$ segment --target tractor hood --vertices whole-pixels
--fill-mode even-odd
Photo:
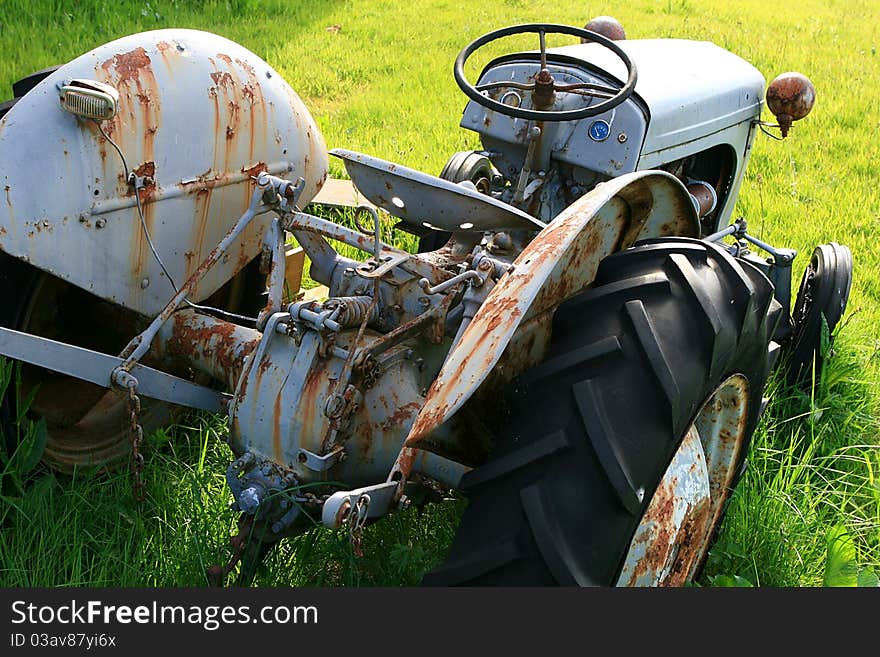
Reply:
[[[713,43],[673,39],[650,39],[646,40],[625,40],[616,42],[632,60],[638,70],[638,80],[635,91],[647,107],[650,117],[642,150],[642,156],[686,143],[756,117],[760,114],[765,83],[763,76],[756,68],[741,58]],[[548,50],[551,61],[554,55],[583,62],[587,67],[604,71],[624,83],[627,77],[624,65],[612,52],[596,44],[580,44]]]

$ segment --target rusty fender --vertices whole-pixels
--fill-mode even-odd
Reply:
[[[398,464],[403,470],[414,461],[404,453],[416,448],[454,452],[461,446],[441,444],[442,438],[429,440],[436,429],[451,418],[487,380],[506,351],[512,356],[504,359],[504,378],[508,379],[543,359],[550,336],[548,318],[560,303],[585,289],[593,282],[600,261],[609,254],[630,247],[636,240],[665,236],[699,236],[699,223],[688,192],[680,181],[665,171],[645,171],[628,174],[601,184],[560,213],[524,250],[516,260],[513,268],[496,285],[450,354],[429,390],[425,403],[409,433]],[[535,332],[534,326],[545,327]]]
[[[328,158],[323,137],[302,101],[276,70],[254,53],[220,36],[194,30],[168,29],[130,35],[95,48],[59,68],[27,93],[0,121],[0,250],[102,298],[147,316],[158,314],[176,290],[152,255],[139,218],[136,199],[120,158],[96,125],[61,110],[58,91],[67,81],[80,78],[108,84],[119,93],[118,114],[101,125],[107,136],[120,147],[130,169],[145,180],[139,192],[145,226],[173,281],[187,281],[249,205],[254,177],[264,172],[294,180],[301,176],[307,182],[299,201],[305,205],[319,191],[327,176]],[[210,296],[259,254],[270,219],[259,217],[241,234],[222,260],[201,279],[189,299],[198,302]]]

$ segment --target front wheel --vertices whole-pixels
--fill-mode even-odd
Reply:
[[[787,376],[790,382],[808,389],[820,379],[826,353],[823,347],[823,333],[826,327],[829,342],[846,309],[852,283],[853,271],[852,253],[848,247],[833,242],[816,247],[802,278],[793,311],[793,333],[787,346],[789,353]]]
[[[592,289],[562,304],[555,315],[549,358],[513,382],[509,423],[498,434],[489,462],[468,474],[461,483],[470,500],[445,565],[425,577],[426,584],[533,585],[680,585],[696,577],[722,518],[727,498],[739,475],[760,412],[777,312],[771,283],[756,268],[738,262],[721,248],[695,240],[670,238],[645,243],[603,260]]]

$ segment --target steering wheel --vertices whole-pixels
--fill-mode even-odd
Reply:
[[[556,122],[577,120],[602,114],[622,103],[632,95],[637,81],[637,72],[635,66],[624,51],[611,40],[597,33],[585,29],[555,24],[537,23],[506,27],[483,35],[470,43],[458,54],[454,66],[454,77],[461,90],[473,101],[486,108],[507,116],[531,120]],[[546,37],[548,33],[557,33],[580,37],[589,42],[594,42],[612,51],[625,65],[628,75],[626,83],[619,89],[588,83],[565,85],[557,84],[547,68]],[[532,84],[525,84],[508,81],[495,82],[474,86],[464,76],[464,64],[476,51],[489,43],[504,37],[525,33],[537,33],[540,41],[540,70]],[[482,92],[493,88],[509,88],[534,91],[535,105],[551,105],[554,91],[570,92],[606,99],[596,105],[574,110],[533,110],[510,106],[490,98]]]

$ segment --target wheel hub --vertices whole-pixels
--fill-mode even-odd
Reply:
[[[704,560],[734,481],[747,433],[748,403],[748,381],[740,374],[727,379],[705,403],[687,432],[653,495],[630,544],[617,584],[628,586],[680,586],[696,576]]]

